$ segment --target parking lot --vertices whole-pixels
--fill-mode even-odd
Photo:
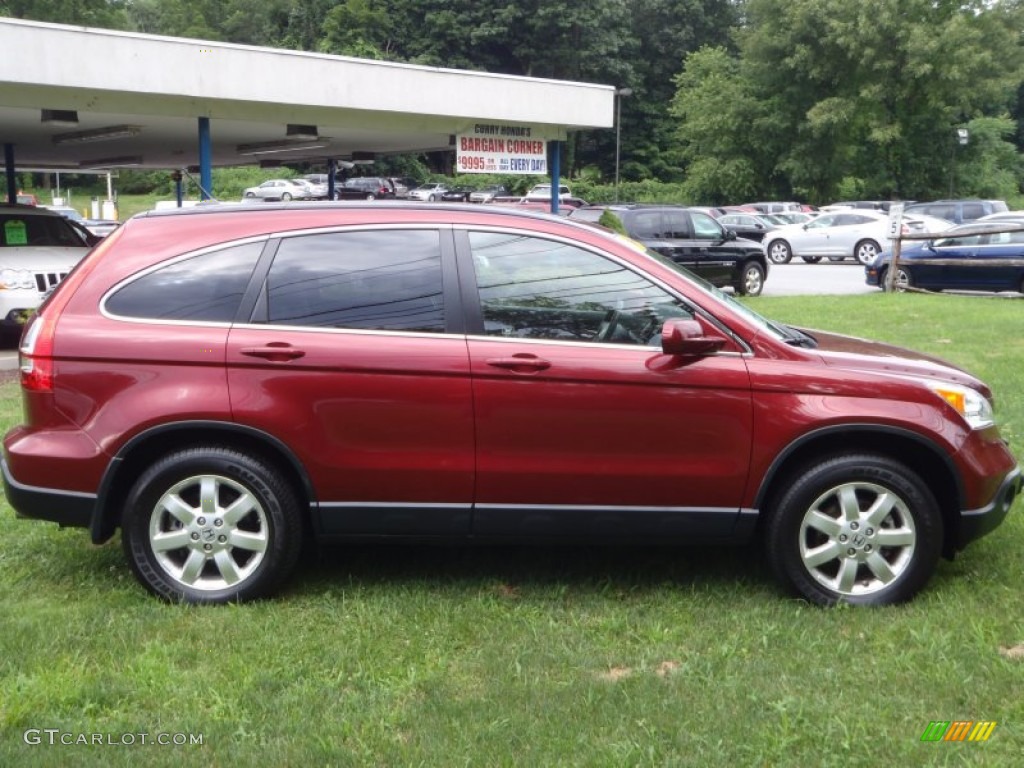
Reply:
[[[780,265],[771,265],[762,296],[823,295],[844,295],[877,292],[878,289],[866,285],[864,267],[852,261],[838,262],[823,261],[817,264],[807,264],[797,260],[788,264]]]

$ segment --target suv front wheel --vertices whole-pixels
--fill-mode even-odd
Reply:
[[[770,564],[781,581],[812,602],[828,606],[837,602],[877,605],[898,603],[910,599],[925,585],[935,569],[940,554],[942,538],[942,519],[935,499],[920,477],[906,466],[876,454],[850,454],[830,457],[801,471],[783,493],[768,527],[765,543]]]
[[[135,576],[152,593],[167,600],[195,603],[221,603],[247,600],[269,594],[292,571],[300,550],[303,529],[296,496],[279,472],[263,461],[228,448],[211,446],[185,450],[165,456],[142,474],[129,493],[122,520],[122,542]]]
[[[787,264],[792,260],[793,254],[790,245],[784,240],[774,240],[769,243],[766,252],[768,257],[774,264]]]

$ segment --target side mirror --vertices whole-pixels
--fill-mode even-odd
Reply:
[[[677,319],[670,319],[662,326],[661,343],[663,353],[667,355],[698,356],[711,354],[722,348],[728,341],[722,336],[705,336],[703,327],[697,320]]]
[[[734,230],[728,229],[723,229],[723,241],[731,241],[737,239],[737,234]]]

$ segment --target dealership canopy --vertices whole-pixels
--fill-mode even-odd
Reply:
[[[573,130],[613,127],[614,88],[610,86],[454,70],[321,54],[34,22],[4,18],[0,20],[0,46],[6,63],[0,70],[0,143],[4,144],[8,170],[63,170],[137,167],[167,169],[239,165],[294,160],[314,161],[371,159],[382,154],[456,149],[457,137],[478,135],[478,126],[509,127],[510,148],[529,151],[511,156],[535,157],[535,140],[561,141]]]

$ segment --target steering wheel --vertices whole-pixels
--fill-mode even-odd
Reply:
[[[618,325],[620,313],[617,309],[610,309],[603,319],[594,337],[594,341],[607,341],[612,338]]]

